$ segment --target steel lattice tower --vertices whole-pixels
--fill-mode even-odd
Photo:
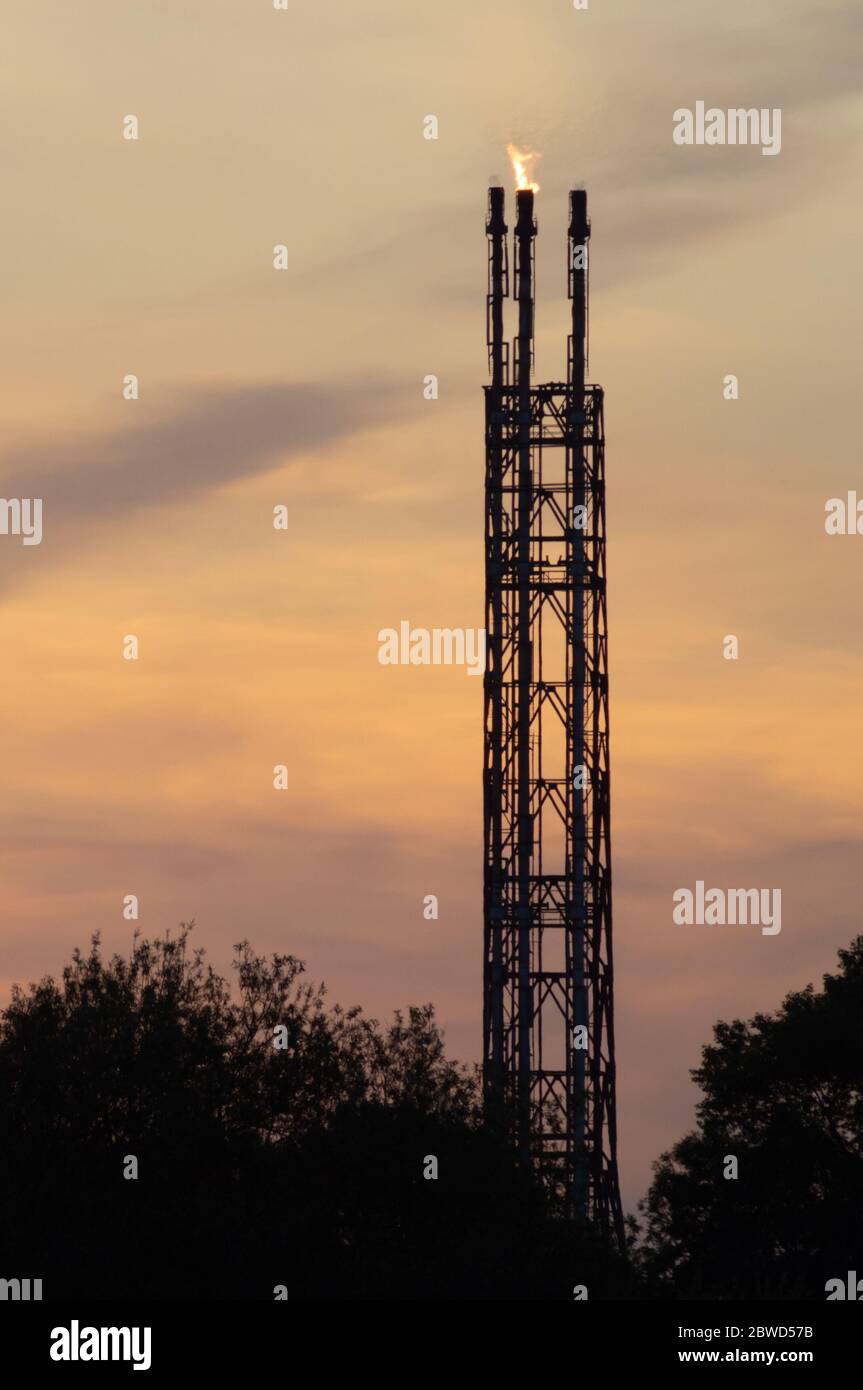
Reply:
[[[588,204],[584,190],[571,191],[567,285],[572,307],[566,382],[532,385],[535,224],[532,191],[518,191],[513,270],[517,325],[512,362],[504,332],[504,303],[510,292],[504,190],[491,187],[488,214],[489,280],[487,306],[491,384],[486,387],[486,631],[484,809],[484,1068],[487,1103],[512,1115],[519,1152],[526,1162],[536,1162],[571,1214],[587,1216],[622,1242],[623,1226],[617,1175],[613,1019],[603,389],[586,384]]]

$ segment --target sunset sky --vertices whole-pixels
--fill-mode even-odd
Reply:
[[[825,501],[863,487],[860,423],[863,12],[854,0],[595,0],[581,13],[567,0],[293,0],[283,14],[267,0],[87,0],[87,4],[6,0],[3,35],[1,495],[44,499],[43,544],[0,535],[2,870],[0,990],[54,972],[98,928],[108,949],[129,950],[122,898],[138,894],[144,935],[196,918],[196,940],[226,970],[233,941],[299,954],[336,999],[378,1015],[432,999],[455,1057],[475,1061],[481,1050],[482,684],[458,668],[380,666],[376,634],[386,626],[482,626],[486,242],[483,223],[490,175],[511,186],[507,143],[538,149],[537,368],[539,380],[565,375],[567,189],[585,185],[592,217],[590,375],[606,389],[618,1111],[624,1204],[631,1210],[648,1183],[650,1161],[690,1126],[696,1093],[687,1076],[716,1019],[747,1016],[822,975],[863,924],[863,586],[863,538],[825,535]],[[782,889],[782,932],[672,924],[672,893],[694,883]],[[674,145],[672,112],[696,104],[782,109],[782,150]],[[124,635],[138,635],[140,660],[122,660]],[[423,920],[424,895],[439,895],[440,920]],[[289,766],[289,791],[272,790],[276,763]],[[140,377],[140,400],[122,399],[126,374]],[[423,400],[425,374],[439,376],[440,400]],[[723,400],[725,374],[739,376],[740,400]],[[721,657],[727,633],[740,637],[740,660]],[[288,533],[271,526],[278,503],[290,508]],[[277,243],[289,246],[289,270],[272,269]],[[140,120],[140,140],[122,139],[127,114]],[[439,140],[422,138],[426,115],[439,117]]]

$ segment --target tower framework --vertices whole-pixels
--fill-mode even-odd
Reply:
[[[503,331],[510,280],[504,189],[489,188],[487,332],[491,381],[485,388],[486,456],[486,629],[484,815],[484,1070],[487,1103],[511,1116],[519,1152],[526,1163],[535,1163],[570,1213],[587,1217],[622,1242],[623,1226],[617,1174],[613,1013],[603,391],[586,383],[589,226],[585,191],[571,191],[567,279],[572,318],[565,381],[533,385],[535,217],[533,191],[517,192],[512,278],[518,324],[512,352]]]

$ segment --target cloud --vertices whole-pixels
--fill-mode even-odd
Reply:
[[[43,498],[44,545],[25,548],[9,538],[0,549],[0,588],[29,571],[33,556],[53,556],[82,541],[102,520],[116,520],[147,508],[184,503],[222,486],[266,472],[280,464],[400,415],[407,399],[403,388],[381,381],[335,386],[323,383],[216,383],[166,392],[166,410],[155,419],[141,418],[149,413],[144,401],[124,403],[130,424],[55,441],[18,447],[0,458],[0,494],[5,497]]]

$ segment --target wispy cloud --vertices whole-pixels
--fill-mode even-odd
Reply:
[[[7,545],[0,550],[0,588],[32,570],[34,553],[41,561],[84,541],[100,525],[148,508],[187,502],[222,486],[266,472],[290,460],[396,417],[407,403],[404,389],[379,380],[336,387],[320,383],[213,383],[166,391],[164,411],[154,419],[143,402],[128,402],[129,425],[21,446],[0,458],[0,495],[44,499],[44,543],[38,549]]]

